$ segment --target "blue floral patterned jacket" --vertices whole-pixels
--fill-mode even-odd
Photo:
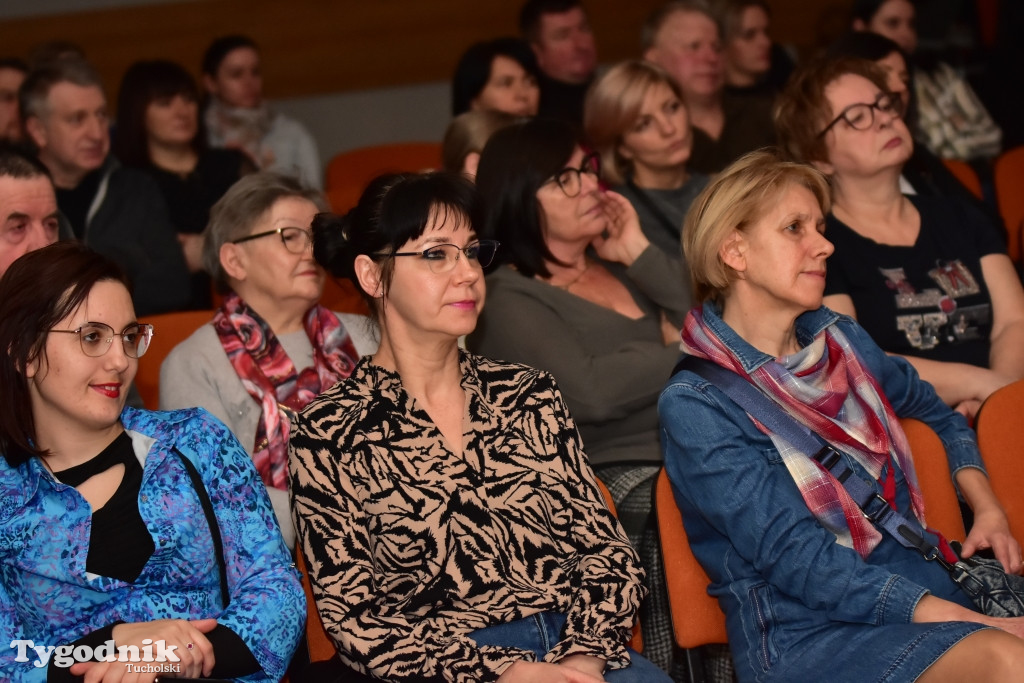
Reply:
[[[7,646],[13,639],[30,639],[37,645],[64,645],[113,622],[135,622],[166,618],[214,618],[240,636],[264,670],[243,680],[278,680],[282,677],[304,627],[305,605],[303,591],[284,544],[263,485],[247,453],[222,423],[201,408],[158,413],[125,408],[121,418],[144,469],[138,506],[156,547],[140,576],[132,584],[86,572],[92,509],[75,489],[56,481],[37,457],[13,469],[0,457],[0,681],[45,681],[47,668],[34,666],[31,649],[28,662],[16,662],[17,650]],[[206,517],[197,494],[174,447],[194,463],[209,494],[223,539],[230,599],[227,609],[221,605],[218,564]]]

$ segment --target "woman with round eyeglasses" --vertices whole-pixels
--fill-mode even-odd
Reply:
[[[622,524],[640,552],[649,576],[660,573],[655,546],[642,543],[651,507],[651,485],[661,463],[656,399],[679,355],[678,326],[692,300],[681,262],[648,240],[628,199],[617,193],[600,189],[597,156],[583,152],[572,130],[563,123],[538,119],[506,128],[491,136],[481,156],[477,178],[486,236],[502,241],[501,266],[488,276],[489,306],[476,331],[467,338],[468,348],[490,357],[519,362],[553,373],[578,425],[591,463],[614,497]],[[648,630],[664,621],[643,617],[645,647],[651,644],[665,656],[653,659],[667,669],[672,656],[671,633]],[[661,593],[645,603],[657,610]],[[657,580],[650,580],[652,592],[660,588]]]
[[[297,645],[306,615],[303,594],[257,472],[245,451],[224,425],[200,408],[159,414],[125,407],[126,394],[152,338],[153,326],[136,321],[125,274],[112,261],[77,243],[61,242],[27,254],[15,262],[0,280],[0,345],[8,351],[0,357],[0,381],[5,409],[0,414],[0,631],[6,639],[0,653],[0,680],[9,681],[84,680],[92,682],[150,682],[157,673],[126,670],[125,661],[103,661],[103,647],[116,657],[121,646],[175,654],[178,675],[260,681],[280,680]],[[38,657],[31,645],[58,649],[49,657]]]
[[[385,681],[530,682],[662,681],[657,668],[625,647],[643,591],[636,554],[603,501],[573,421],[550,373],[460,350],[458,339],[474,330],[486,297],[484,273],[500,243],[478,238],[472,221],[476,194],[470,181],[452,173],[384,175],[371,183],[355,208],[343,217],[324,215],[314,221],[315,256],[331,274],[350,278],[365,295],[380,327],[378,352],[361,360],[352,374],[303,409],[290,444],[289,483],[301,550],[307,559],[319,614],[348,672],[339,672],[334,680],[356,680],[361,673]]]
[[[908,196],[901,193],[900,173],[914,145],[901,117],[902,101],[886,90],[886,75],[877,65],[862,59],[841,58],[816,62],[801,70],[781,97],[776,119],[780,139],[790,156],[811,163],[829,177],[834,198],[826,232],[836,251],[829,261],[825,306],[855,317],[885,351],[905,356],[948,404],[970,417],[994,390],[1024,376],[1024,291],[996,226],[973,206],[949,196]]]
[[[377,348],[371,323],[365,316],[332,312],[319,305],[325,273],[312,256],[310,226],[314,217],[324,206],[321,195],[289,177],[262,171],[239,180],[214,206],[205,234],[204,262],[225,297],[213,320],[172,350],[161,367],[160,405],[163,410],[201,405],[227,424],[250,452],[270,494],[290,548],[294,545],[286,488],[287,444],[292,419],[314,396],[350,374],[359,357]]]

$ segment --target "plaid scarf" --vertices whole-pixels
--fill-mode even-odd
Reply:
[[[359,358],[348,333],[333,313],[322,306],[314,306],[305,314],[304,327],[314,352],[314,367],[308,367],[299,372],[271,329],[236,293],[230,293],[213,319],[214,327],[231,364],[249,394],[261,404],[262,414],[257,428],[252,458],[266,486],[286,489],[287,453],[291,417],[307,405],[315,396],[351,374]]]
[[[892,408],[875,379],[862,364],[855,350],[839,328],[831,324],[797,354],[763,364],[749,375],[734,354],[704,321],[702,307],[697,307],[686,316],[682,331],[683,349],[689,354],[709,360],[740,375],[778,403],[786,412],[830,444],[852,457],[880,484],[883,497],[895,508],[894,465],[903,472],[908,486],[914,514],[925,529],[924,506],[905,434]],[[810,511],[821,524],[834,535],[840,544],[853,549],[865,559],[881,539],[881,533],[862,513],[840,482],[819,464],[751,417],[757,427],[771,438]]]

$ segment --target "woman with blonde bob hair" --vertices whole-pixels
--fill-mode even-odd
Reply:
[[[872,521],[881,510],[902,514],[901,527],[917,528],[925,542],[919,544],[950,562],[957,560],[948,540],[928,528],[913,459],[899,419],[911,417],[924,421],[941,436],[958,491],[975,513],[975,523],[959,551],[966,557],[988,547],[1007,571],[1022,571],[1021,551],[985,473],[973,433],[904,359],[887,355],[854,320],[822,306],[827,260],[834,248],[823,235],[828,198],[826,179],[811,167],[781,160],[776,152],[764,149],[741,158],[711,183],[687,218],[683,240],[697,295],[704,302],[689,312],[681,333],[686,358],[661,395],[659,405],[665,465],[696,556],[712,581],[709,589],[725,612],[729,640],[739,681],[821,680],[840,681],[888,680],[923,681],[1016,679],[1024,663],[1024,618],[993,618],[979,612],[941,566]],[[774,416],[736,398],[743,389],[760,394],[781,413]],[[787,432],[790,425],[816,435],[814,450]]]
[[[690,158],[693,138],[690,120],[678,85],[662,68],[649,62],[634,60],[615,65],[593,84],[585,99],[584,122],[586,137],[600,155],[605,179],[630,201],[638,213],[643,231],[650,241],[675,257],[680,255],[679,238],[683,219],[692,201],[708,183],[708,176],[688,171],[687,163]]]

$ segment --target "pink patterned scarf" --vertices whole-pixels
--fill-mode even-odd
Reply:
[[[697,307],[686,316],[682,331],[683,348],[688,354],[707,359],[744,377],[778,403],[788,413],[828,442],[851,456],[874,478],[880,482],[886,500],[895,508],[894,465],[903,472],[908,486],[914,514],[925,528],[924,505],[906,438],[898,419],[876,380],[863,365],[845,335],[834,324],[823,330],[810,344],[794,355],[766,363],[748,375],[734,354],[704,321],[702,308]],[[865,517],[842,485],[823,467],[754,420],[758,428],[772,439],[808,507],[823,526],[834,534],[840,544],[854,549],[865,559],[881,539],[881,533]]]
[[[270,327],[233,292],[225,298],[213,321],[216,332],[232,366],[249,394],[261,404],[262,414],[256,432],[253,460],[265,484],[280,489],[286,489],[287,450],[290,427],[290,416],[305,407],[314,397],[340,380],[348,377],[358,361],[358,355],[346,330],[331,311],[319,305],[310,309],[304,317],[304,328],[314,351],[314,366],[298,371]]]

